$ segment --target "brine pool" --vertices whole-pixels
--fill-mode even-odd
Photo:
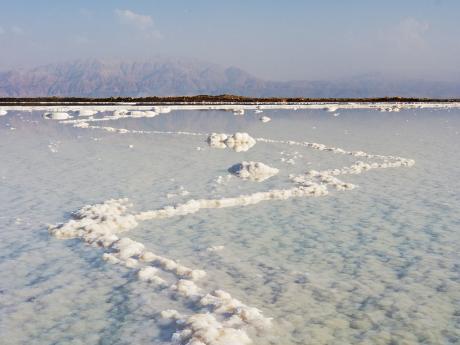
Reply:
[[[341,110],[336,116],[321,110],[281,110],[237,115],[224,111],[178,110],[150,118],[122,118],[115,121],[89,123],[95,128],[81,128],[42,117],[43,111],[11,111],[0,119],[0,344],[250,344],[460,344],[460,109],[406,109],[394,114],[360,109]],[[415,165],[336,173],[340,183],[356,188],[338,188],[330,178],[305,172],[341,169],[374,159],[300,145],[306,141],[353,152],[362,151],[382,160],[401,157],[415,161]],[[240,150],[212,147],[206,141],[208,133],[230,133],[243,132],[256,139],[255,145]],[[242,179],[227,170],[241,162],[260,162],[280,172],[261,180]],[[84,220],[90,233],[93,227],[114,232],[104,245],[81,234]],[[74,236],[57,236],[49,230],[61,223],[76,225]],[[87,205],[90,215],[72,213]],[[241,195],[252,196],[254,202],[238,201]],[[224,198],[232,198],[230,207],[221,206]],[[271,117],[270,123],[259,121],[260,115]],[[275,191],[284,193],[285,197],[274,197]]]

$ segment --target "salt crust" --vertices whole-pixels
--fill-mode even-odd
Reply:
[[[271,327],[271,319],[263,316],[260,310],[247,306],[223,290],[217,290],[207,293],[195,283],[207,275],[203,270],[189,268],[171,259],[160,256],[148,251],[142,243],[118,235],[136,227],[140,221],[158,219],[191,214],[203,209],[208,209],[254,205],[262,201],[277,200],[284,200],[295,197],[316,197],[328,195],[328,186],[340,191],[354,189],[354,185],[341,181],[337,176],[349,174],[359,174],[372,169],[411,167],[415,161],[399,157],[368,154],[362,151],[348,151],[316,143],[274,140],[263,138],[254,139],[246,133],[236,133],[232,135],[213,133],[207,138],[211,146],[235,148],[240,145],[253,146],[256,141],[268,143],[279,143],[294,146],[302,146],[321,151],[325,151],[380,161],[368,162],[358,161],[347,167],[320,171],[310,170],[301,175],[289,175],[295,187],[284,189],[273,189],[269,191],[218,199],[192,199],[184,203],[135,214],[127,213],[131,205],[127,199],[109,200],[101,204],[89,205],[74,213],[68,222],[49,227],[50,232],[58,238],[80,238],[88,244],[107,249],[102,258],[111,264],[120,264],[137,271],[137,276],[140,281],[168,291],[202,308],[199,312],[186,316],[174,310],[166,310],[161,313],[162,317],[170,320],[176,324],[177,330],[172,337],[172,342],[178,344],[208,344],[243,345],[253,343],[246,332],[248,328],[262,330]],[[242,162],[237,174],[251,176],[265,175],[261,172],[271,171],[274,175],[275,169],[258,162]],[[203,135],[199,133],[179,132],[132,131],[107,127],[90,126],[85,120],[72,123],[78,128],[99,128],[120,133],[158,133],[194,135]],[[171,283],[163,276],[168,273],[177,279]]]
[[[230,148],[237,152],[246,152],[256,144],[256,141],[247,133],[241,133],[237,132],[232,135],[221,133],[212,133],[208,136],[207,141],[210,147],[223,149],[226,148]]]
[[[272,120],[271,119],[271,118],[267,116],[262,116],[261,118],[260,116],[260,121],[264,123],[266,123]]]

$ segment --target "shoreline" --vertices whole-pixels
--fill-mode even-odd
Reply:
[[[460,103],[460,98],[432,99],[434,98],[387,97],[365,98],[308,98],[256,97],[249,97],[229,95],[221,95],[217,96],[205,95],[200,95],[196,96],[179,96],[157,97],[117,97],[97,98],[75,97],[0,97],[0,106],[16,106],[20,105],[33,106],[54,106],[58,105],[69,106],[76,105],[80,106],[89,105],[138,105],[151,106],[162,105],[166,106],[183,105],[292,105],[297,105],[352,104],[430,104],[445,104]]]

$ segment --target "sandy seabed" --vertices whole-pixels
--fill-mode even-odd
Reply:
[[[309,109],[246,109],[242,112],[188,108],[117,109],[2,109],[0,124],[0,331],[4,344],[334,344],[455,344],[459,342],[460,301],[459,270],[460,110],[454,107],[400,108],[393,106],[342,109],[322,106]],[[261,115],[269,117],[271,121],[261,121]]]

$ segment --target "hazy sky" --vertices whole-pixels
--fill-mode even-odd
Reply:
[[[260,77],[274,79],[331,79],[376,72],[402,78],[460,79],[460,0],[303,0],[233,0],[229,1],[187,0],[141,0],[121,1],[83,0],[79,1],[49,0],[0,0],[0,70],[21,66],[32,66],[53,62],[92,57],[101,58],[143,59],[154,56],[192,57],[224,65],[238,66]]]

